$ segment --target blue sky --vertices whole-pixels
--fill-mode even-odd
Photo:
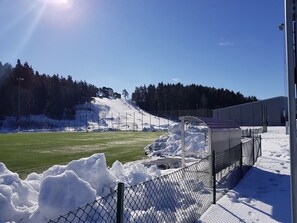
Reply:
[[[130,0],[0,0],[0,62],[16,64],[17,59],[30,64],[34,70],[51,75],[58,74],[66,77],[70,75],[76,80],[84,80],[99,87],[108,86],[120,93],[126,88],[131,95],[136,86],[154,84],[161,82],[168,83],[199,84],[212,87],[229,89],[247,96],[252,95],[262,99],[286,94],[284,32],[278,31],[278,25],[284,22],[283,0]]]

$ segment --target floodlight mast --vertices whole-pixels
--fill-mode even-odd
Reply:
[[[297,0],[284,0],[285,6],[285,18],[286,52],[286,68],[288,80],[288,110],[290,143],[291,175],[291,217],[292,223],[297,223],[297,195],[296,191],[297,185],[297,167],[296,169],[297,161],[296,163],[297,155],[296,132],[296,82],[295,78],[297,54],[296,55],[297,32],[296,34],[297,29],[295,8],[297,5]]]

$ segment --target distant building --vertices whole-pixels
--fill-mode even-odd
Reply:
[[[260,126],[264,124],[262,123],[267,123],[268,126],[284,126],[286,121],[288,112],[287,103],[287,97],[281,96],[277,97],[244,104],[222,108],[213,110],[213,116],[214,118],[231,120],[235,122],[241,126]]]

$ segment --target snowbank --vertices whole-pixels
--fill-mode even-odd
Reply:
[[[123,182],[128,186],[134,185],[140,182],[152,179],[161,175],[160,171],[154,166],[147,168],[143,165],[139,163],[135,164],[132,163],[124,165],[117,161],[113,164],[111,168],[107,167],[104,154],[95,154],[91,157],[73,161],[66,165],[55,165],[41,174],[31,173],[25,180],[21,180],[17,174],[9,171],[3,163],[0,163],[0,222],[17,222],[28,223],[46,222],[47,220],[55,218],[59,216],[93,201],[98,197],[104,196],[115,190],[118,182]]]
[[[145,153],[149,156],[181,156],[182,151],[181,150],[181,124],[177,123],[169,127],[168,134],[163,135],[158,138],[155,142],[145,148]],[[208,151],[207,128],[195,125],[189,125],[185,133],[185,153],[186,157],[199,158]]]

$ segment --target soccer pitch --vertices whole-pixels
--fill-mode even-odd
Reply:
[[[34,172],[40,173],[43,171],[56,164],[65,164],[73,160],[89,156],[95,153],[105,153],[108,166],[111,166],[114,161],[118,160],[124,163],[130,161],[138,160],[146,157],[143,148],[151,143],[165,132],[88,132],[50,132],[48,133],[26,133],[0,134],[0,162],[2,162],[13,172],[17,172],[21,178],[25,178],[29,173]]]

